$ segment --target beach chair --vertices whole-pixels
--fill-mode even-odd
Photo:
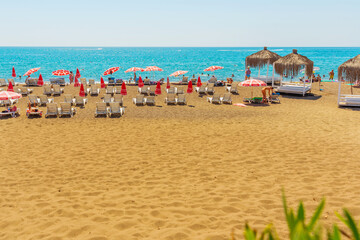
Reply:
[[[40,95],[38,99],[38,105],[41,106],[46,106],[47,103],[51,103],[53,100],[54,99],[49,99],[48,96],[44,95]]]
[[[272,103],[280,103],[280,99],[278,94],[272,94],[268,99],[269,102]]]
[[[42,115],[42,111],[35,107],[29,107],[31,108],[26,110],[26,115],[28,118],[35,117],[40,117],[41,119]]]
[[[146,105],[153,106],[155,106],[155,96],[148,96],[145,101]]]
[[[0,79],[0,87],[3,87],[7,86],[6,80],[4,79]]]
[[[179,94],[184,94],[184,88],[182,87],[177,87],[176,89],[176,93]]]
[[[58,108],[56,103],[47,103],[47,111],[45,115],[45,119],[46,118],[50,116],[54,116],[57,117],[58,115]]]
[[[238,94],[237,84],[238,85],[237,83],[232,83],[231,86],[227,86],[226,89],[227,91],[233,94]]]
[[[139,93],[145,95],[149,95],[149,88],[144,86],[145,87],[139,88]]]
[[[186,95],[184,94],[179,94],[177,100],[177,104],[180,105],[186,105],[187,103],[186,99]]]
[[[14,80],[15,79],[7,79],[9,84],[11,82],[13,86],[16,86],[17,85]]]
[[[115,81],[115,85],[120,86],[122,85],[123,80],[122,79],[118,79],[116,80]]]
[[[176,92],[176,88],[175,87],[171,87],[168,89],[166,89],[166,92],[169,94],[175,94]]]
[[[95,117],[101,116],[105,116],[106,118],[107,114],[107,108],[106,103],[102,102],[98,102],[97,104],[96,102],[96,106]]]
[[[32,105],[37,105],[38,103],[38,99],[36,95],[31,94],[31,95],[28,96],[29,100],[29,103]]]
[[[60,85],[53,85],[53,95],[55,96],[56,95],[60,96],[64,91],[61,87],[60,89]]]
[[[90,96],[98,96],[100,92],[100,89],[95,85],[91,85],[89,92],[90,92]]]
[[[226,104],[232,104],[231,93],[225,93],[223,99],[222,97],[222,102]]]
[[[119,103],[121,105],[119,106],[123,106],[123,95],[119,94],[115,94],[114,97],[113,102]]]
[[[83,97],[77,96],[75,96],[75,98],[73,100],[74,105],[76,106],[85,107],[86,102],[87,104],[87,99]]]
[[[0,112],[0,118],[5,117],[10,117],[17,118],[15,117],[20,116],[20,108],[16,108],[16,110],[14,111],[4,111]]]
[[[25,80],[25,84],[28,86],[39,86],[37,85],[38,79],[31,78],[27,80]]]
[[[182,85],[187,85],[188,83],[188,77],[184,76],[183,75],[182,81],[179,83]]]
[[[108,81],[108,86],[114,86],[115,84],[115,79],[109,78]]]
[[[145,105],[145,100],[144,95],[140,95],[142,94],[138,95],[137,94],[136,98],[133,98],[133,103],[137,106],[141,106]]]
[[[195,89],[198,91],[199,95],[205,95],[206,93],[206,87],[203,85],[198,88]]]
[[[32,91],[26,87],[22,87],[20,88],[19,89],[19,93],[23,95],[24,96],[25,96],[29,95]]]
[[[176,97],[175,93],[168,93],[166,98],[165,99],[165,103],[168,105],[175,105],[177,103],[176,98]]]
[[[89,79],[89,81],[88,85],[91,86],[95,85],[95,80],[93,79]]]
[[[124,108],[122,108],[118,102],[114,102],[112,103],[111,103],[108,109],[108,111],[109,117],[118,116],[122,116],[124,112]]]
[[[150,85],[149,91],[149,95],[154,96],[155,96],[155,93],[156,87],[157,86],[153,85],[151,87]]]
[[[73,116],[75,112],[75,108],[73,108],[71,103],[66,103],[62,102],[64,103],[60,103],[59,113],[59,117],[68,116],[72,117]]]
[[[206,93],[209,94],[214,94],[215,92],[214,83],[209,83],[206,88]]]
[[[73,104],[73,95],[71,94],[65,94],[64,97],[64,102],[67,103]]]
[[[220,94],[215,94],[211,97],[208,97],[207,99],[210,103],[215,104],[221,104],[222,101],[220,100],[222,100],[220,96]]]
[[[217,82],[217,78],[213,76],[212,76],[208,82],[209,83],[215,84]]]
[[[87,84],[87,79],[85,78],[80,78],[80,84],[81,82],[84,86],[84,88]]]
[[[195,84],[196,86],[197,80],[196,78],[193,78],[190,80],[194,86]]]
[[[48,96],[52,95],[52,89],[50,85],[45,85],[43,88],[43,94]]]
[[[110,94],[105,94],[103,98],[103,102],[107,105],[109,105],[112,101],[112,95]]]
[[[106,94],[111,94],[111,96],[114,92],[114,87],[112,86],[107,86],[106,89]]]
[[[143,80],[144,85],[150,85],[150,79],[146,78]]]
[[[121,87],[115,87],[114,90],[114,94],[121,94]]]

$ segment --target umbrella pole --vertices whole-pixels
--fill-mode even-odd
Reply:
[[[260,78],[260,67],[259,65],[258,77]]]
[[[274,87],[274,80],[275,70],[275,66],[274,68],[275,63],[273,63],[273,69],[272,82],[272,87]]]
[[[338,91],[338,105],[339,105],[341,93],[341,80],[340,79],[342,78],[338,79],[339,86]]]
[[[267,66],[267,70],[266,81],[268,80],[269,68],[269,62],[268,60]]]

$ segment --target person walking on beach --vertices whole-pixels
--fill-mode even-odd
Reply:
[[[72,84],[74,80],[74,75],[72,71],[71,70],[69,76],[70,84]]]
[[[245,80],[246,80],[250,79],[251,73],[250,66],[248,66],[246,71],[245,72]]]
[[[334,78],[334,70],[331,70],[330,74],[329,72],[329,80],[333,80]]]

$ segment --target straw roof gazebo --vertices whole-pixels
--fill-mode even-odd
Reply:
[[[356,82],[354,81],[360,80],[360,54],[355,57],[345,62],[338,67],[338,78],[339,82],[342,78],[351,82]]]
[[[287,75],[293,76],[297,76],[299,73],[301,69],[305,67],[305,72],[308,77],[312,76],[314,63],[306,57],[299,54],[298,54],[296,49],[293,49],[293,53],[287,55],[281,58],[275,62],[274,63],[275,72],[280,75],[286,74]]]
[[[246,66],[249,66],[255,68],[261,68],[265,66],[266,65],[272,64],[280,58],[282,57],[276,53],[267,50],[267,47],[264,47],[264,49],[248,56],[246,58]]]

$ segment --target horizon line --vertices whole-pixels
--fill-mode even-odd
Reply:
[[[268,47],[271,48],[277,48],[281,47],[286,48],[315,48],[313,47],[320,48],[360,48],[360,46],[269,46],[271,47],[264,45],[266,46],[202,46],[151,46],[54,46],[38,46],[34,45],[36,46],[0,46],[0,48],[7,47],[57,47],[61,48],[70,47],[81,47],[102,48],[253,48],[251,47],[258,48]]]

